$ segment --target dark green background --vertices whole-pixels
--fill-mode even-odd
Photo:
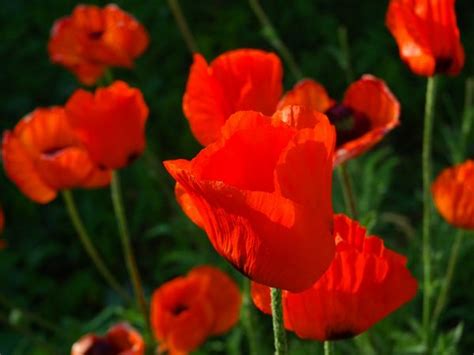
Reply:
[[[383,23],[388,1],[318,0],[274,0],[261,3],[306,76],[314,78],[326,86],[332,97],[340,99],[347,85],[337,31],[344,26],[348,31],[352,66],[357,77],[365,73],[371,73],[384,79],[402,103],[401,124],[372,152],[350,164],[363,221],[391,247],[409,257],[410,267],[421,281],[420,235],[421,203],[421,174],[420,163],[425,80],[412,74],[400,60],[395,43]],[[160,284],[200,263],[215,263],[240,278],[211,248],[205,236],[182,215],[172,196],[172,182],[160,166],[161,159],[191,158],[200,148],[191,135],[181,110],[181,102],[191,59],[165,0],[145,1],[117,1],[116,3],[137,17],[149,31],[151,40],[148,50],[136,63],[136,71],[114,70],[114,76],[142,89],[151,112],[147,129],[148,154],[122,172],[127,211],[139,266],[148,296]],[[73,231],[60,198],[43,207],[26,199],[1,171],[0,176],[0,201],[5,211],[8,249],[0,252],[0,292],[18,306],[37,312],[64,330],[66,338],[55,336],[29,323],[20,313],[1,308],[1,315],[9,316],[13,326],[34,333],[34,337],[21,335],[4,322],[0,324],[0,354],[31,354],[68,353],[71,343],[86,331],[104,331],[112,322],[125,318],[133,323],[138,316],[134,311],[123,309],[111,290],[106,287],[86,256]],[[0,16],[0,52],[2,64],[0,74],[0,126],[2,130],[13,127],[20,118],[38,106],[62,105],[78,86],[74,77],[64,69],[49,62],[46,47],[50,29],[54,20],[71,12],[77,2],[60,0],[36,0],[10,1],[2,0]],[[229,49],[248,47],[272,50],[247,2],[224,0],[190,1],[182,1],[183,10],[202,53],[209,59]],[[435,120],[434,161],[435,173],[453,162],[452,147],[457,144],[464,102],[465,79],[474,75],[474,21],[474,1],[459,0],[457,4],[458,22],[466,52],[466,65],[460,76],[442,79]],[[421,303],[419,298],[375,327],[369,336],[337,343],[336,351],[343,353],[416,353],[421,350],[416,320],[420,317]],[[447,310],[442,317],[441,330],[437,336],[439,349],[447,349],[456,342],[455,327],[462,323],[465,328],[459,344],[462,353],[472,352],[474,347],[473,242],[472,235],[463,245],[460,264]],[[104,257],[123,284],[129,287],[107,189],[75,193],[82,215]],[[455,231],[436,217],[434,232],[434,274],[437,281],[442,276]],[[229,336],[213,339],[202,350],[209,353],[232,352],[246,341],[238,326]],[[269,318],[258,315],[260,337],[270,353],[272,341],[269,331]],[[292,353],[319,352],[319,346],[306,342],[298,343],[292,338]],[[339,190],[335,179],[335,210],[343,211]],[[295,81],[290,72],[285,70],[285,88],[290,88]],[[471,134],[468,156],[473,156],[473,147]]]

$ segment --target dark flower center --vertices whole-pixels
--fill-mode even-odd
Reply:
[[[189,309],[187,305],[181,304],[177,304],[171,311],[171,312],[174,316],[178,316],[182,313],[188,310]]]
[[[448,57],[441,57],[436,59],[435,69],[435,73],[445,73],[449,70],[452,65],[453,61],[453,59]]]
[[[86,355],[115,355],[119,353],[121,349],[117,349],[115,346],[105,339],[100,339],[96,341],[95,341],[93,345],[89,348],[85,354]]]
[[[341,104],[337,104],[325,112],[330,121],[336,128],[336,146],[338,147],[350,141],[360,137],[369,131],[371,127],[371,122],[365,115],[355,112],[351,109]]]
[[[71,146],[67,145],[64,145],[62,146],[56,146],[46,149],[41,152],[43,155],[51,157],[59,153],[63,150]]]
[[[104,31],[93,31],[88,33],[88,37],[92,40],[99,40],[102,36],[104,33]]]

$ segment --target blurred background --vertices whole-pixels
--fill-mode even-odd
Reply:
[[[425,88],[426,80],[412,74],[400,60],[395,42],[384,25],[388,1],[358,1],[356,6],[353,0],[261,0],[262,5],[284,43],[288,46],[305,75],[322,83],[334,99],[341,99],[348,84],[348,67],[355,79],[367,72],[385,80],[402,105],[401,125],[369,153],[349,163],[362,222],[374,233],[381,236],[389,247],[407,256],[410,268],[421,283],[421,172],[420,161]],[[139,313],[124,307],[90,262],[76,236],[60,198],[47,205],[38,205],[25,198],[6,177],[2,168],[0,172],[0,203],[5,211],[6,227],[3,235],[9,246],[0,252],[0,295],[15,306],[13,310],[0,302],[0,354],[68,354],[72,343],[87,331],[103,332],[114,322],[126,319],[140,329]],[[214,252],[204,233],[186,219],[174,200],[172,182],[161,166],[161,160],[193,157],[201,148],[191,134],[181,109],[181,101],[192,59],[165,0],[145,1],[116,1],[121,8],[135,16],[149,31],[151,40],[148,50],[136,62],[135,71],[113,69],[113,75],[142,90],[151,111],[147,127],[148,151],[131,166],[121,172],[127,212],[134,246],[147,295],[164,282],[203,262],[218,265],[242,284],[242,278]],[[69,71],[50,63],[46,49],[50,28],[55,20],[70,13],[78,2],[62,0],[2,0],[0,16],[0,52],[2,63],[0,74],[0,130],[11,129],[20,118],[39,106],[62,105],[79,85]],[[209,61],[226,50],[245,47],[274,50],[266,30],[262,27],[247,1],[210,0],[202,1],[182,0],[181,6],[202,53]],[[456,149],[464,104],[466,78],[474,75],[474,1],[461,0],[456,3],[458,22],[466,54],[466,64],[460,76],[441,79],[435,120],[434,157],[434,174],[463,157]],[[472,288],[474,238],[465,238],[448,304],[441,317],[436,348],[439,354],[470,353],[474,347],[474,295]],[[422,351],[420,334],[421,296],[381,322],[368,333],[355,339],[337,342],[334,351],[343,354],[415,354]],[[123,285],[131,290],[121,250],[108,189],[74,192],[82,216],[100,252]],[[444,273],[455,230],[447,225],[435,214],[433,233],[433,272],[436,288]],[[197,353],[246,353],[246,338],[239,325],[226,336],[209,340]],[[272,353],[271,320],[254,309],[258,322],[258,335],[268,354]],[[320,353],[322,347],[317,343],[299,341],[290,336],[290,354]],[[24,313],[26,309],[39,314],[54,324],[61,332],[47,331],[31,323]],[[339,212],[345,210],[336,175],[333,207]],[[285,89],[291,88],[296,80],[285,66]],[[341,35],[348,38],[350,62],[341,49]],[[474,153],[471,134],[468,157]],[[96,1],[91,3],[104,5],[108,2]]]

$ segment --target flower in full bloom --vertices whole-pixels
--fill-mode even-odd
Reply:
[[[149,38],[145,29],[136,19],[115,5],[111,4],[102,8],[92,5],[77,5],[71,15],[57,20],[53,26],[48,46],[49,54],[52,62],[57,63],[67,68],[75,74],[80,82],[87,85],[93,85],[104,73],[108,67],[132,67],[134,59],[141,55],[148,46]]]
[[[389,6],[386,18],[386,23],[391,33],[394,37],[398,45],[400,56],[415,74],[423,76],[432,76],[436,74],[444,74],[457,75],[463,67],[465,59],[464,50],[460,40],[460,35],[456,20],[455,7],[455,0],[391,0]]]
[[[178,201],[192,220],[204,229],[215,249],[235,267],[251,279],[270,286],[299,292],[312,285],[324,272],[334,256],[334,241],[332,237],[332,213],[331,192],[335,131],[325,115],[302,107],[288,106],[269,117],[254,111],[241,111],[234,114],[226,121],[219,139],[205,148],[192,161],[182,160],[165,161],[165,167],[177,182]]]
[[[88,153],[81,144],[68,123],[64,109],[60,107],[52,107],[50,108],[39,108],[22,119],[13,130],[4,132],[2,147],[2,156],[5,169],[7,175],[28,198],[39,203],[47,203],[55,198],[59,190],[74,188],[89,188],[106,186],[110,182],[111,176],[110,171],[100,169],[92,162]]]
[[[145,344],[140,334],[127,323],[119,323],[110,328],[105,336],[98,336],[94,334],[86,334],[73,344],[71,351],[71,355],[145,355]]]
[[[447,222],[457,227],[470,230],[474,229],[474,160],[468,160],[465,162],[456,166],[447,168],[441,172],[432,185],[432,193],[435,205],[439,212]]]
[[[209,266],[200,266],[193,269],[185,276],[178,277],[160,286],[153,294],[151,304],[151,322],[154,334],[158,341],[160,351],[167,350],[171,353],[185,353],[195,350],[210,336],[225,334],[238,322],[242,298],[236,283],[227,275],[215,267]]]
[[[285,95],[277,105],[280,109],[288,105],[301,105],[326,114],[331,122],[336,128],[337,137],[335,161],[336,165],[361,154],[373,147],[378,142],[391,130],[399,124],[400,106],[398,101],[387,86],[384,81],[370,75],[364,75],[362,78],[351,84],[345,93],[342,103],[338,103],[329,97],[328,93],[322,85],[310,79],[305,79],[296,84],[294,88]]]
[[[82,143],[88,151],[92,160],[99,166],[103,168],[114,169],[122,168],[134,161],[143,151],[145,147],[145,126],[149,110],[139,89],[132,88],[122,81],[116,81],[111,85],[104,88],[98,88],[94,94],[81,89],[77,90],[71,97],[65,105],[68,121]]]
[[[219,137],[221,129],[230,115],[238,111],[251,110],[261,112],[266,115],[272,115],[276,109],[277,104],[282,92],[282,65],[280,59],[273,53],[252,49],[239,49],[225,52],[208,64],[201,54],[194,54],[194,62],[191,68],[183,100],[183,108],[184,114],[188,120],[193,134],[200,143],[205,146],[215,141]]]
[[[366,230],[356,222],[343,215],[334,215],[334,236],[336,243],[336,255],[326,273],[308,289],[299,293],[283,291],[282,297],[285,327],[294,332],[301,338],[324,341],[348,338],[363,332],[413,298],[417,290],[417,282],[406,267],[406,258],[385,247],[383,241],[377,236],[366,236]],[[252,298],[257,307],[267,314],[271,314],[270,299],[270,291],[268,287],[253,282],[252,287]]]

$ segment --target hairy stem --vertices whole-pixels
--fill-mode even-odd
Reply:
[[[271,288],[271,305],[272,313],[273,329],[274,337],[275,355],[287,355],[287,347],[286,332],[284,326],[283,318],[282,297],[282,291],[279,289]]]

